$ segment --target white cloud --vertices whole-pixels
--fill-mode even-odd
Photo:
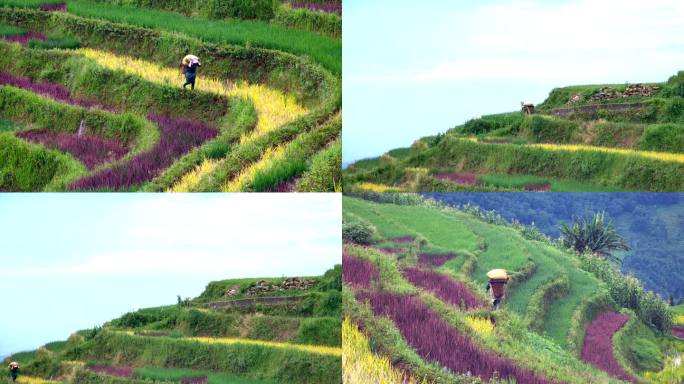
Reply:
[[[560,4],[525,0],[470,8],[437,20],[448,20],[450,25],[429,26],[417,29],[416,33],[424,33],[421,39],[431,42],[440,41],[445,52],[415,62],[412,67],[397,70],[387,66],[396,66],[396,60],[389,60],[384,68],[371,65],[346,72],[345,81],[352,83],[375,82],[388,84],[406,82],[421,84],[432,84],[447,81],[478,80],[525,80],[564,79],[568,81],[599,81],[608,77],[618,78],[622,81],[641,81],[634,76],[673,71],[684,61],[684,2],[677,0],[645,1],[629,1],[609,0],[603,1],[579,0]]]

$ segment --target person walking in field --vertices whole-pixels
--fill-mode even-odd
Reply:
[[[11,362],[8,367],[10,371],[10,375],[12,380],[12,382],[16,382],[18,375],[19,368],[19,364],[16,362]]]
[[[181,69],[183,74],[185,74],[186,82],[182,85],[185,90],[188,84],[191,86],[191,90],[194,90],[197,73],[197,69],[202,66],[198,57],[193,55],[186,55],[183,59],[181,65]]]
[[[509,278],[506,271],[503,269],[495,269],[488,272],[487,276],[489,280],[486,289],[490,294],[494,310],[496,310],[505,296],[505,286],[508,282]]]

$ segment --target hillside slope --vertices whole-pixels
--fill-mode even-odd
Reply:
[[[515,112],[484,116],[466,122],[439,135],[417,139],[411,147],[391,150],[377,158],[362,160],[348,166],[345,172],[345,191],[406,191],[421,192],[523,190],[535,191],[683,191],[684,183],[684,71],[659,84],[586,85],[554,89],[543,103],[538,105],[534,114]]]
[[[344,253],[344,315],[359,327],[374,348],[373,354],[387,357],[396,368],[407,373],[417,381],[472,383],[479,379],[496,382],[495,378],[516,380],[520,383],[598,383],[641,380],[646,372],[656,372],[663,368],[665,354],[671,352],[665,343],[676,342],[674,338],[656,335],[670,332],[673,317],[663,301],[644,291],[640,284],[614,272],[607,263],[588,255],[579,256],[559,248],[535,228],[511,224],[495,214],[456,209],[412,195],[383,194],[379,195],[344,196],[343,204],[345,248]],[[512,277],[501,309],[493,311],[486,292],[486,271],[504,267]],[[638,288],[636,303],[627,303],[623,297],[627,286]],[[370,245],[358,245],[369,240],[361,234],[369,231],[374,235]],[[656,350],[660,352],[646,363],[646,356]]]
[[[181,300],[179,296],[177,305],[143,309],[126,314],[99,327],[74,333],[67,341],[49,343],[35,351],[14,354],[6,359],[5,363],[16,359],[22,366],[19,382],[47,380],[54,383],[137,383],[146,380],[168,383],[341,383],[341,265],[322,276],[316,277],[225,280],[211,283],[198,298]]]

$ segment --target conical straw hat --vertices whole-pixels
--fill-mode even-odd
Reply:
[[[494,269],[487,272],[486,276],[490,279],[495,280],[506,280],[509,278],[505,269]]]

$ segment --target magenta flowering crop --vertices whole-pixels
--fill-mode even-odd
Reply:
[[[412,296],[404,296],[381,292],[358,292],[356,298],[362,302],[368,300],[376,316],[387,316],[394,322],[402,336],[415,351],[424,359],[429,362],[435,362],[455,372],[464,374],[468,372],[485,380],[491,379],[495,374],[501,379],[514,379],[519,383],[534,384],[553,383],[530,370],[519,367],[511,361],[492,352],[483,350],[467,337],[461,334],[416,297]]]
[[[343,255],[343,281],[348,284],[356,288],[369,288],[372,281],[379,279],[379,272],[376,266],[372,263],[368,261],[344,254]]]
[[[40,10],[43,11],[49,12],[53,12],[57,11],[62,12],[66,11],[66,3],[57,3],[55,4],[44,4],[39,7]]]
[[[176,118],[154,114],[149,114],[148,119],[156,123],[160,129],[160,142],[149,151],[139,154],[124,164],[118,164],[108,169],[103,170],[93,175],[87,176],[71,184],[70,189],[75,190],[117,190],[128,189],[133,186],[149,181],[156,177],[177,159],[193,148],[200,145],[207,140],[214,138],[217,134],[216,129],[202,123],[186,119]]]
[[[44,41],[47,40],[47,36],[41,33],[29,31],[21,34],[15,35],[5,36],[1,37],[6,41],[18,43],[25,46],[32,40],[40,40]]]
[[[73,98],[68,88],[60,84],[45,82],[34,82],[27,77],[15,76],[4,72],[0,72],[0,85],[7,85],[27,90],[61,102],[86,108],[97,108],[113,112],[117,111],[115,107],[103,104],[96,101],[78,98]]]
[[[114,140],[102,138],[91,135],[86,135],[80,136],[74,133],[34,130],[17,132],[16,136],[29,141],[42,144],[51,149],[57,149],[61,151],[70,153],[81,162],[90,170],[104,163],[118,160],[127,153],[127,149]]]
[[[443,274],[428,270],[416,268],[406,268],[402,270],[402,275],[414,285],[431,292],[442,300],[460,308],[469,309],[473,309],[482,307],[483,303],[478,297],[474,295],[466,285]]]
[[[401,236],[403,237],[398,237],[390,239],[391,242],[403,244],[404,243],[413,243],[411,242],[415,241],[415,237],[411,236]]]
[[[123,377],[128,378],[133,377],[134,371],[132,367],[124,367],[102,366],[93,366],[88,368],[89,370],[96,373],[119,377]]]
[[[673,327],[672,330],[672,335],[681,339],[684,339],[684,327]]]
[[[435,268],[441,266],[448,261],[456,257],[455,253],[441,254],[430,254],[422,253],[418,255],[418,264],[425,267],[430,267]]]
[[[334,13],[342,16],[342,2],[315,3],[299,2],[295,2],[290,4],[292,8],[301,8],[306,9],[314,11],[319,11],[329,13]]]
[[[615,359],[613,353],[612,337],[628,320],[630,316],[610,311],[607,311],[600,314],[591,322],[586,331],[582,353],[582,359],[592,365],[608,373],[613,376],[623,380],[635,382],[634,378],[627,374]]]

